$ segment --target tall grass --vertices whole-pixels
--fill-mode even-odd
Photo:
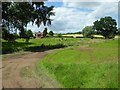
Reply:
[[[110,40],[106,41],[99,43],[89,43],[88,47],[87,45],[86,47],[85,43],[81,46],[77,46],[69,48],[67,48],[63,50],[59,50],[46,56],[43,60],[43,61],[38,63],[37,66],[37,68],[38,70],[42,68],[43,69],[47,72],[47,74],[55,78],[62,86],[62,87],[69,88],[117,88],[118,86],[118,50],[117,52],[118,46],[117,40]]]

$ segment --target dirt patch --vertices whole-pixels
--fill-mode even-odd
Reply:
[[[10,58],[10,55],[2,58],[2,84],[4,88],[29,88],[27,87],[32,88],[40,88],[47,87],[45,88],[51,87],[55,87],[49,83],[51,82],[45,83],[44,84],[43,79],[35,77],[26,78],[22,77],[20,73],[22,69],[27,67],[27,68],[31,73],[32,71],[35,67],[35,64],[46,55],[47,55],[47,54],[52,52],[52,50],[49,51],[41,52],[28,53],[22,54],[17,54],[17,56],[12,54]]]
[[[83,45],[85,46],[80,46],[80,48],[78,50],[82,51],[80,52],[85,51],[89,52],[93,51],[93,48],[89,47],[89,45]]]

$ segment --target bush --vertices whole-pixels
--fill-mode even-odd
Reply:
[[[54,34],[53,31],[50,31],[49,34],[51,36],[55,35]]]
[[[83,36],[87,38],[93,38],[93,34],[96,32],[94,31],[92,26],[86,26],[82,31]]]
[[[16,34],[9,33],[9,31],[7,29],[3,28],[2,29],[2,37],[3,39],[8,41],[9,42],[15,42],[16,39],[20,37]]]
[[[59,38],[62,37],[62,34],[57,34],[57,38],[58,36]]]

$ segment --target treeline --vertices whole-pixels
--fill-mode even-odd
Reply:
[[[96,20],[93,24],[95,25],[91,26],[85,26],[87,27],[83,28],[82,33],[84,37],[93,38],[95,37],[92,35],[98,34],[96,35],[101,35],[106,39],[110,39],[115,37],[115,35],[120,35],[120,29],[117,29],[117,23],[115,19],[111,19],[113,18],[109,16],[107,17],[101,18],[100,20]]]
[[[48,35],[49,36],[53,36],[54,34],[54,32],[52,31],[50,31],[48,32],[46,27],[43,31],[43,37],[46,37]]]
[[[82,34],[82,31],[78,31],[80,32],[76,32],[66,33],[64,34]]]
[[[58,33],[58,36],[60,36],[68,34],[81,34],[84,36],[82,37],[91,38],[93,39],[94,37],[94,35],[102,35],[105,39],[109,39],[113,38],[117,35],[120,35],[120,28],[117,28],[117,24],[116,20],[109,16],[101,18],[100,19],[95,21],[94,23],[93,21],[93,26],[87,26],[82,29],[82,31],[71,33],[67,33],[60,35]]]

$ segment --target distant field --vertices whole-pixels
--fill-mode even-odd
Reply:
[[[38,72],[38,73],[42,71],[47,74],[50,78],[54,78],[55,79],[60,83],[61,87],[74,88],[117,88],[118,86],[118,41],[116,40],[90,40],[86,41],[87,43],[84,42],[86,40],[82,40],[84,41],[78,44],[80,45],[76,46],[73,46],[68,48],[57,50],[55,52],[48,55],[43,59],[43,61],[36,64]]]
[[[61,36],[65,37],[69,37],[78,38],[82,38],[83,36],[83,34],[64,34]],[[101,35],[92,35],[96,38],[103,38],[103,36]],[[118,38],[118,36],[115,36],[115,38]],[[53,35],[56,36],[58,35]]]
[[[69,36],[67,37],[71,36],[75,38],[78,37],[83,37],[83,35],[81,34],[67,34],[65,35],[61,35],[64,36]]]

